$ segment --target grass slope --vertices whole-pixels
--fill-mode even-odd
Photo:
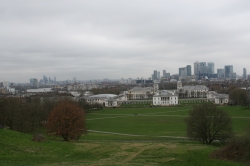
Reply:
[[[214,150],[215,147],[197,144],[184,143],[150,142],[135,142],[131,143],[125,142],[95,142],[91,141],[83,142],[85,141],[77,142],[66,142],[51,140],[44,142],[32,142],[30,135],[3,129],[0,132],[0,166],[29,165],[91,165],[111,165],[115,166],[136,165],[171,165],[175,166],[190,165],[205,165],[210,166],[217,165],[234,166],[241,165],[236,163],[211,159],[208,157],[210,152]]]

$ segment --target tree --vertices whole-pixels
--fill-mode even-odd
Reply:
[[[199,140],[204,144],[211,144],[214,140],[218,140],[221,142],[225,141],[226,139],[230,137],[232,133],[231,120],[230,116],[224,111],[220,109],[215,105],[206,103],[203,104],[194,106],[192,110],[189,111],[189,117],[186,118],[185,121],[187,125],[187,133],[188,137]]]
[[[235,104],[240,105],[247,105],[248,103],[248,96],[247,91],[243,89],[236,88],[232,90],[229,95],[230,100],[232,100]]]
[[[4,118],[3,119],[3,123],[4,123],[12,130],[14,129],[15,123],[19,120],[17,114],[20,110],[21,108],[22,110],[22,103],[21,99],[13,97],[8,97],[10,98],[4,98],[3,101],[4,104],[2,108],[1,107],[2,111],[2,114]]]
[[[76,104],[71,101],[67,100],[62,100],[64,101],[59,101],[50,114],[46,126],[48,135],[49,134],[54,134],[60,136],[62,136],[65,141],[69,141],[69,139],[74,139],[78,140],[81,134],[85,132],[85,115],[84,110],[77,106],[77,104]]]

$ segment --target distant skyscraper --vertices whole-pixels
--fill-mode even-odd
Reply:
[[[225,77],[225,69],[217,69],[217,75],[218,79],[224,79]]]
[[[160,71],[157,71],[157,79],[160,80]]]
[[[76,77],[73,77],[73,82],[76,82]]]
[[[214,74],[214,63],[212,62],[208,62],[207,66],[208,64],[207,68],[208,66],[207,73],[210,74]]]
[[[157,70],[154,70],[153,77],[152,79],[155,80],[157,80]]]
[[[247,72],[246,68],[243,68],[243,78],[246,79],[247,79]]]
[[[186,79],[187,76],[191,76],[191,65],[187,65],[186,67],[180,68],[179,69],[179,79]]]
[[[197,61],[195,62],[194,63],[194,74],[196,77],[199,73],[199,62]]]
[[[163,70],[163,77],[166,77],[166,70]]]
[[[54,75],[54,83],[56,83],[56,77]]]
[[[184,67],[180,67],[179,70],[179,75],[180,79],[183,79],[183,77],[186,77],[186,70],[185,72],[186,68]]]
[[[191,76],[192,75],[191,70],[191,65],[187,65],[186,68],[187,72],[187,76]]]
[[[38,88],[38,80],[35,78],[31,78],[30,81],[30,85],[34,88]]]
[[[199,70],[200,74],[204,75],[207,74],[207,69],[206,62],[200,62],[199,65]]]
[[[231,65],[227,65],[224,67],[225,71],[225,78],[230,78],[230,73],[233,73],[233,66]]]

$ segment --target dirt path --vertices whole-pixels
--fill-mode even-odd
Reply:
[[[141,137],[150,136],[148,135],[142,135],[128,134],[121,133],[109,132],[102,131],[92,130],[88,130],[88,132],[102,133],[107,134],[119,135],[130,136],[143,136]],[[188,139],[188,137],[173,136],[151,136],[149,137],[164,138],[169,138],[184,139]]]

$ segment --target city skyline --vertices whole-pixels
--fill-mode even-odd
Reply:
[[[248,7],[250,2],[246,1],[235,1],[227,0],[217,1],[213,0],[208,2],[202,1],[165,1],[161,0],[153,1],[117,1],[113,0],[107,1],[96,0],[92,1],[39,1],[11,1],[3,0],[0,7],[0,80],[12,82],[29,82],[30,78],[42,79],[43,75],[56,76],[57,80],[66,80],[75,77],[80,80],[102,79],[106,78],[113,79],[142,77],[147,78],[151,76],[153,70],[166,71],[166,73],[179,74],[179,68],[191,65],[193,75],[195,61],[204,62],[214,62],[214,73],[228,65],[233,65],[233,71],[239,75],[243,75],[243,67],[248,71],[250,36],[250,11]]]

